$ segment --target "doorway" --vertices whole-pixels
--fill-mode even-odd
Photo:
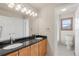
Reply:
[[[57,55],[60,56],[74,56],[74,42],[73,29],[73,16],[72,18],[68,17],[63,18],[62,14],[59,18],[60,18],[60,24],[59,28],[60,26],[59,33],[59,39],[57,43],[57,48],[58,52]],[[71,20],[69,23],[70,18]],[[66,15],[68,15],[67,13]],[[71,24],[70,25],[70,23],[71,23]],[[69,27],[70,26],[72,27]],[[62,27],[63,27],[63,28],[62,29]]]

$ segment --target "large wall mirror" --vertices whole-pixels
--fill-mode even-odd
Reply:
[[[73,18],[71,17],[67,18],[62,18],[61,21],[61,30],[72,30],[73,28]]]

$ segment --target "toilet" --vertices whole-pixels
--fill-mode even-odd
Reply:
[[[72,49],[73,43],[73,35],[66,35],[65,38],[65,43],[66,47],[68,50]]]

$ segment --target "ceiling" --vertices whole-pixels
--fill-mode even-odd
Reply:
[[[60,7],[58,8],[63,7],[64,7],[72,5],[74,5],[74,3],[22,3],[25,7],[29,7],[34,9],[35,11],[35,9],[39,10],[45,7],[46,6],[50,6],[51,5],[55,7]],[[8,6],[4,3],[0,3],[0,10],[2,8],[7,10],[7,9],[11,10],[10,9],[6,7]],[[77,3],[76,2],[76,4],[77,4]]]
[[[57,9],[59,13],[63,15],[64,14],[75,13],[76,10],[79,5],[79,4],[75,3],[68,3],[70,4],[66,3],[68,4],[62,4],[56,8],[59,8]],[[63,11],[60,10],[65,8],[66,10],[67,8],[67,10],[63,12]]]
[[[35,8],[40,9],[44,8],[46,6],[50,5],[54,6],[59,4],[51,3],[30,3],[32,4],[28,4]]]
[[[53,3],[22,3],[26,8],[29,7],[35,11],[37,12],[38,11],[39,13],[40,9],[41,9],[45,7],[46,6],[50,5],[55,6],[60,4],[55,3],[57,4]],[[8,8],[7,4],[5,3],[0,3],[0,13],[3,11],[8,13],[9,15],[9,13],[12,14],[18,15],[22,15],[22,13],[21,12],[17,12],[16,10]]]
[[[30,7],[34,9],[38,9],[39,10],[45,7],[46,6],[52,5],[53,6],[57,7],[61,8],[59,7],[64,7],[72,5],[74,5],[74,3],[21,3],[26,7]],[[8,6],[4,3],[0,3],[0,8],[6,9],[10,9],[6,7]],[[77,4],[77,3],[76,2],[76,4]]]
[[[44,8],[44,7],[52,5],[52,6],[60,8],[60,9],[65,7],[75,5],[74,3],[22,3],[24,6],[33,8],[35,10],[39,10],[40,12],[40,9]],[[18,12],[13,9],[8,8],[6,4],[4,3],[0,3],[0,10],[4,11],[2,10],[7,11],[9,11],[7,13],[17,14],[18,16],[18,14],[21,15],[23,14],[19,12]],[[69,7],[70,12],[71,11],[72,11],[76,8],[72,7]],[[71,9],[72,9],[73,10],[71,10]]]

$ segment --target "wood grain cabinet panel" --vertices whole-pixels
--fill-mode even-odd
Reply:
[[[27,55],[26,53],[27,56],[31,56],[31,47],[29,46],[30,47],[26,47]]]
[[[18,51],[14,52],[13,52],[6,55],[7,56],[18,56]]]
[[[31,45],[31,56],[38,56],[38,43]]]
[[[42,40],[44,41],[40,41],[38,44],[39,48],[38,49],[38,54],[39,56],[43,56],[46,55],[47,51],[47,40]]]
[[[30,56],[31,55],[30,48],[31,47],[26,47],[19,50],[19,56]]]

